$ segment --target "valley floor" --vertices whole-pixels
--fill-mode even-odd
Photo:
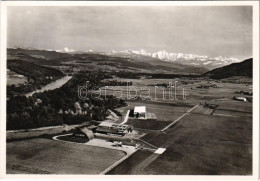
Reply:
[[[135,175],[242,175],[252,175],[252,103],[233,100],[233,96],[240,96],[234,92],[240,90],[249,91],[251,87],[244,84],[220,83],[213,82],[218,86],[215,88],[203,89],[197,88],[198,85],[206,82],[201,81],[198,83],[193,83],[186,86],[187,90],[187,96],[186,100],[171,101],[164,101],[160,95],[158,100],[133,100],[127,101],[129,106],[117,109],[124,114],[130,109],[142,105],[146,106],[147,112],[155,114],[156,118],[151,120],[129,119],[126,123],[134,126],[135,129],[146,134],[141,139],[157,147],[166,148],[166,150],[163,154],[159,155],[150,150],[140,149],[108,173],[111,175],[122,175],[126,174]],[[60,142],[41,138],[19,141],[7,142],[7,173],[34,173],[57,174],[98,174],[120,159],[126,155],[121,151],[103,148],[97,149],[91,146],[74,146],[73,144]],[[217,104],[218,108],[214,109],[202,106],[205,102],[209,104]],[[178,121],[167,129],[162,130],[178,118]],[[147,80],[143,80],[144,84],[138,86],[144,86]]]

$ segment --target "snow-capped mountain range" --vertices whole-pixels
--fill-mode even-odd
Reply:
[[[72,53],[76,51],[74,49],[70,49],[67,47],[64,48],[59,50],[56,50],[56,52],[65,53]]]
[[[180,63],[181,64],[197,66],[209,68],[209,69],[216,68],[231,64],[232,63],[237,63],[241,61],[237,59],[232,57],[225,57],[221,56],[215,57],[209,57],[205,55],[188,54],[178,53],[170,53],[164,50],[153,53],[146,52],[143,48],[139,51],[135,50],[128,50],[118,51],[118,52],[114,50],[109,54],[112,55],[135,54],[140,55],[147,56],[159,59],[163,61]]]
[[[127,50],[117,51],[113,50],[113,51],[108,53],[104,52],[97,52],[91,49],[88,50],[83,52],[82,51],[78,52],[79,53],[92,53],[103,54],[113,56],[122,56],[126,57],[127,56],[129,57],[134,55],[138,55],[151,57],[157,59],[168,62],[173,62],[185,65],[190,65],[198,67],[204,67],[210,69],[212,69],[228,65],[233,63],[237,63],[241,61],[237,59],[232,57],[225,57],[221,56],[215,57],[209,57],[205,55],[190,54],[178,53],[171,53],[164,50],[152,53],[148,52],[143,49],[139,50],[133,50],[129,49]],[[65,48],[60,50],[56,50],[56,52],[65,53],[77,53],[74,49],[70,49],[66,47]]]

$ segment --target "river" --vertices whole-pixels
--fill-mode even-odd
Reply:
[[[35,90],[35,91],[24,94],[26,97],[30,97],[31,96],[35,93],[43,92],[49,90],[53,90],[62,86],[63,85],[73,77],[71,76],[64,76],[66,77],[62,77],[62,78],[55,81],[49,84],[48,84],[40,89]]]

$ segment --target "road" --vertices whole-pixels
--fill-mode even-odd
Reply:
[[[128,121],[130,110],[128,110],[125,117],[123,122],[119,124],[122,124],[120,125],[124,124]]]
[[[164,132],[165,131],[174,124],[181,120],[182,118],[188,114],[200,104],[198,104],[196,105],[184,114],[178,118],[170,124],[160,131]]]

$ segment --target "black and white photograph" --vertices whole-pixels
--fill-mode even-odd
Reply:
[[[143,5],[119,5],[112,3],[63,6],[62,2],[55,5],[26,5],[6,5],[6,36],[5,61],[5,69],[2,73],[5,77],[5,100],[6,108],[3,122],[5,142],[5,175],[149,175],[190,176],[255,176],[258,157],[252,157],[259,152],[254,146],[258,141],[259,103],[259,48],[255,49],[259,42],[254,36],[254,30],[260,30],[255,26],[254,14],[258,13],[258,1],[250,4],[222,5],[177,4],[144,3]]]

